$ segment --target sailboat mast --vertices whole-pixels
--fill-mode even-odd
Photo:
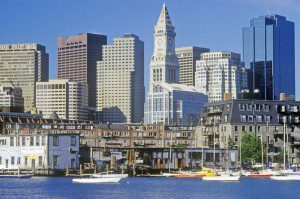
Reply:
[[[286,161],[286,147],[285,149],[286,142],[285,144],[286,140],[285,138],[286,136],[286,122],[284,117],[284,125],[283,140],[283,154],[284,152],[283,156],[284,160],[283,158],[284,170],[286,167],[285,168]]]

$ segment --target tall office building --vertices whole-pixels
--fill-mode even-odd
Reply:
[[[180,84],[185,84],[191,86],[195,86],[195,79],[196,65],[196,61],[201,59],[200,58],[201,53],[207,52],[211,51],[207,48],[204,48],[192,46],[187,46],[189,47],[183,47],[177,48],[175,49],[179,64],[179,80]]]
[[[12,86],[21,87],[24,99],[24,112],[30,112],[35,106],[35,83],[38,81],[48,81],[49,75],[49,56],[46,52],[46,47],[39,44],[33,43],[28,44],[4,44],[0,45],[0,84],[6,86]]]
[[[22,94],[22,90],[21,88],[13,87],[5,87],[0,85],[0,112],[17,112],[22,113],[24,110],[24,99]]]
[[[197,61],[196,66],[196,73],[195,77],[196,81],[196,86],[200,91],[208,96],[208,102],[222,101],[226,98],[224,98],[225,93],[231,93],[233,99],[237,99],[237,95],[242,89],[246,88],[247,82],[247,74],[243,62],[241,62],[241,58],[240,54],[235,53],[231,52],[210,52],[201,54],[201,60]]]
[[[98,120],[105,122],[141,122],[143,117],[144,102],[145,98],[144,83],[144,43],[135,34],[126,33],[120,38],[114,38],[113,45],[107,45],[103,47],[103,60],[98,62],[97,83],[97,100]]]
[[[97,61],[102,60],[102,47],[107,44],[107,36],[88,33],[80,34],[75,36],[65,37],[62,36],[58,38],[58,79],[68,79],[72,81],[77,81],[87,83],[89,88],[89,107],[96,107],[96,81],[97,65]]]
[[[192,125],[197,123],[199,118],[198,117],[202,107],[207,101],[207,96],[201,93],[193,86],[188,86],[183,84],[179,84],[179,66],[175,50],[175,28],[172,23],[167,9],[165,4],[164,4],[157,23],[154,29],[154,52],[150,64],[150,75],[149,92],[145,104],[144,122],[147,124],[163,123],[167,125]]]
[[[243,28],[243,57],[246,67],[251,69],[251,75],[249,75],[250,81],[250,85],[248,85],[251,90],[258,89],[262,95],[262,99],[266,99],[270,100],[279,98],[280,93],[286,93],[287,96],[295,96],[295,46],[294,23],[286,20],[286,17],[275,15],[266,15],[255,18],[250,21],[250,27]]]
[[[44,118],[49,118],[54,111],[57,113],[60,119],[77,120],[88,120],[88,85],[84,83],[80,82],[75,82],[63,79],[57,79],[53,80],[49,80],[48,82],[36,82],[36,106],[37,110],[42,112]]]

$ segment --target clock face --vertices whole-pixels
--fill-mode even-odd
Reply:
[[[158,41],[157,42],[158,46],[161,46],[163,44],[163,40],[160,38],[156,40]]]

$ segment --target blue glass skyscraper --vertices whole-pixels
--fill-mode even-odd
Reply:
[[[294,23],[286,20],[286,17],[278,15],[266,15],[255,18],[250,21],[250,27],[243,28],[243,58],[247,69],[248,67],[248,86],[250,90],[258,89],[260,91],[262,99],[268,100],[277,99],[279,98],[280,93],[284,93],[288,96],[295,96],[295,46]]]

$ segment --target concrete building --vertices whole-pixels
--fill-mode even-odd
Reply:
[[[31,170],[37,173],[46,174],[58,170],[65,170],[67,166],[71,169],[74,170],[79,167],[79,146],[80,138],[78,133],[74,133],[66,132],[66,129],[64,133],[56,133],[57,129],[51,130],[51,126],[44,124],[42,128],[35,128],[29,124],[24,125],[16,123],[5,123],[6,134],[0,135],[0,169],[5,170]]]
[[[203,105],[207,102],[207,96],[199,92],[199,90],[192,86],[188,86],[183,84],[179,84],[179,66],[177,57],[175,51],[175,28],[172,23],[167,9],[165,4],[164,4],[154,31],[154,52],[150,64],[150,79],[148,96],[145,102],[144,121],[147,124],[155,124],[163,122],[167,125],[189,125],[198,121],[196,121]]]
[[[102,60],[102,47],[107,44],[107,36],[87,33],[74,36],[64,37],[62,36],[58,38],[58,79],[68,79],[72,81],[81,82],[88,84],[89,90],[88,94],[89,96],[89,107],[96,107],[96,87],[97,61]]]
[[[195,73],[196,88],[201,92],[208,95],[208,101],[211,102],[217,101],[221,101],[225,99],[225,94],[228,93],[232,94],[232,96],[235,100],[237,98],[237,94],[243,90],[247,85],[247,74],[243,63],[240,58],[240,54],[235,53],[231,52],[209,52],[201,54],[201,60],[197,61],[196,66],[196,75]]]
[[[12,86],[21,87],[24,99],[24,112],[30,112],[35,106],[35,83],[38,81],[48,81],[49,75],[49,56],[46,52],[46,47],[39,44],[33,43],[28,44],[0,44],[0,84],[4,86]]]
[[[3,112],[24,112],[24,99],[22,94],[22,90],[21,88],[13,87],[5,87],[0,85],[0,111]]]
[[[250,91],[258,89],[262,95],[262,98],[266,100],[278,100],[280,93],[286,93],[286,95],[295,98],[295,37],[294,22],[288,21],[285,16],[275,15],[266,15],[255,18],[250,21],[250,26],[243,28],[243,60],[245,63],[246,68],[251,70],[249,77],[249,87]]]
[[[195,86],[195,79],[196,65],[196,61],[201,59],[200,58],[201,53],[207,52],[211,51],[207,48],[197,47],[193,46],[189,46],[187,47],[180,47],[175,49],[179,64],[179,80],[180,84],[185,84],[191,86]]]
[[[259,100],[237,99],[227,101],[208,103],[206,106],[203,113],[201,121],[201,125],[196,128],[195,135],[199,147],[214,148],[214,144],[216,148],[226,148],[229,139],[232,138],[235,144],[236,149],[239,145],[240,140],[245,132],[253,133],[256,136],[263,139],[263,143],[268,146],[268,153],[269,161],[273,160],[274,156],[278,154],[283,148],[283,140],[284,122],[286,125],[286,133],[288,137],[286,145],[289,156],[290,157],[289,162],[295,163],[300,161],[298,160],[296,155],[300,148],[300,101],[281,101]]]
[[[54,80],[50,80],[47,82],[36,82],[36,106],[39,111],[42,111],[44,118],[49,118],[54,111],[58,114],[59,118],[63,119],[74,120],[88,120],[88,109],[87,111],[88,104],[88,88],[87,84],[80,82],[75,82],[67,80],[59,79]]]
[[[97,81],[97,110],[99,111],[98,120],[104,122],[142,122],[145,96],[144,79],[144,44],[137,35],[126,33],[120,38],[114,38],[113,45],[107,45],[103,47],[103,60],[98,62]]]

